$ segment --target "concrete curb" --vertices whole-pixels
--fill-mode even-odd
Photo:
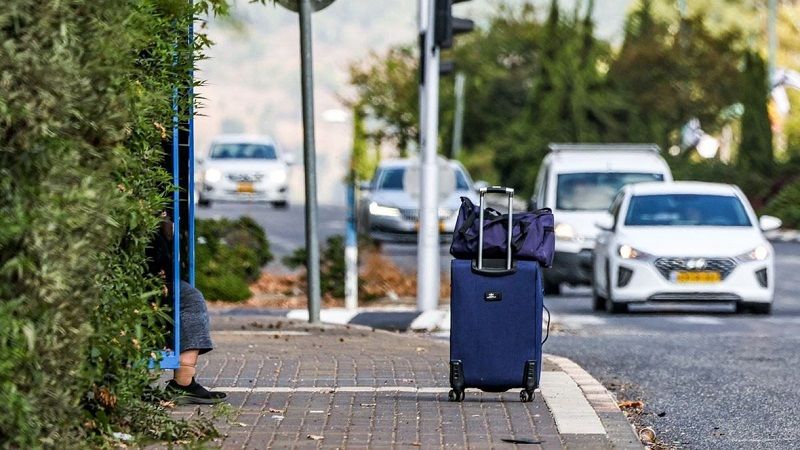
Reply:
[[[544,354],[546,360],[556,365],[576,383],[600,420],[606,432],[608,439],[613,443],[615,448],[626,449],[643,449],[633,426],[627,419],[619,408],[615,396],[578,364],[567,358],[553,355]]]

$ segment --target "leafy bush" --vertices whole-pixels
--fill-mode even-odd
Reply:
[[[345,265],[344,254],[344,237],[341,235],[335,235],[328,238],[325,244],[321,250],[320,267],[320,287],[322,293],[333,297],[340,298],[344,296]],[[288,267],[294,269],[298,267],[306,267],[307,253],[306,248],[302,247],[297,249],[290,255],[283,258],[283,263]]]
[[[158,212],[164,209],[170,182],[162,167],[162,143],[172,138],[163,124],[171,123],[173,86],[188,86],[192,60],[208,42],[200,35],[190,45],[184,35],[195,15],[210,9],[225,10],[225,0],[174,1],[168,0],[115,1],[111,0],[7,0],[0,11],[0,187],[0,405],[0,448],[65,448],[109,446],[111,431],[122,431],[149,438],[193,439],[210,433],[206,426],[176,421],[161,407],[143,402],[142,396],[157,374],[147,369],[147,360],[165,342],[160,326],[169,316],[158,304],[159,282],[145,273],[145,250],[158,224]],[[187,111],[191,98],[180,96],[180,111]]]
[[[246,300],[251,295],[248,284],[257,280],[261,272],[261,268],[273,259],[265,232],[254,220],[248,217],[242,217],[236,220],[220,219],[197,220],[196,233],[198,240],[196,255],[197,279],[198,287],[207,299],[213,300],[236,301]]]
[[[783,221],[783,227],[796,229],[800,228],[800,178],[791,183],[784,186],[784,188],[769,202],[764,210],[765,213],[778,217]]]

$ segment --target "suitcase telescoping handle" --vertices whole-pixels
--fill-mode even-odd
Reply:
[[[486,193],[494,193],[507,194],[508,198],[508,240],[506,260],[506,270],[511,270],[512,266],[512,243],[513,203],[514,189],[505,187],[495,186],[481,188],[479,191],[479,218],[478,253],[477,270],[483,270],[484,217],[485,197]]]

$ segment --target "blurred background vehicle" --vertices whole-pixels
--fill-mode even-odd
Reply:
[[[735,302],[739,311],[750,310],[758,314],[770,314],[775,283],[774,275],[773,249],[762,232],[780,228],[781,220],[771,216],[756,217],[747,199],[738,187],[723,184],[694,182],[673,182],[669,183],[644,183],[625,187],[615,198],[610,210],[611,216],[598,221],[597,226],[603,230],[598,236],[594,254],[593,283],[594,310],[606,309],[610,313],[625,312],[630,302]]]
[[[288,177],[290,164],[294,164],[290,155],[282,154],[271,137],[258,135],[222,135],[212,141],[207,157],[196,160],[200,177],[198,181],[198,201],[200,206],[208,206],[214,201],[257,202],[271,203],[275,208],[287,208],[289,197]]]
[[[419,226],[419,161],[415,158],[387,160],[379,165],[372,180],[361,184],[362,195],[359,204],[359,227],[361,231],[367,233],[371,239],[381,242],[399,242],[416,243]],[[452,235],[461,201],[460,197],[467,197],[477,203],[476,187],[485,186],[485,182],[474,182],[459,161],[439,159],[440,196],[438,212],[440,236],[444,240],[448,240]]]
[[[575,285],[588,285],[591,281],[592,252],[598,230],[594,225],[596,221],[608,216],[608,208],[620,188],[630,183],[672,180],[671,172],[655,144],[550,144],[550,151],[543,160],[537,177],[534,194],[530,203],[531,209],[546,207],[553,209],[555,217],[556,252],[553,267],[544,271],[545,294],[550,295],[560,295],[561,283]]]

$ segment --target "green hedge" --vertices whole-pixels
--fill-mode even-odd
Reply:
[[[270,262],[273,258],[265,232],[254,220],[248,217],[242,217],[236,220],[222,219],[197,220],[196,231],[198,242],[196,250],[197,284],[207,300],[240,301],[245,300],[251,296],[248,285],[259,278],[262,267]]]
[[[65,448],[109,445],[112,430],[158,439],[196,438],[211,431],[203,424],[174,422],[164,410],[141,399],[156,374],[146,368],[147,359],[164,344],[158,323],[169,315],[155,301],[160,292],[158,282],[145,274],[144,253],[168,194],[168,179],[161,167],[161,140],[170,140],[171,106],[172,86],[189,83],[190,54],[198,54],[207,41],[200,35],[190,46],[185,35],[192,17],[210,9],[225,10],[224,0],[175,0],[6,0],[0,10],[0,209],[0,406],[0,448]],[[191,99],[181,97],[182,111]]]
[[[764,211],[766,213],[780,218],[783,222],[783,228],[800,229],[800,178],[793,182],[786,185],[783,188],[775,197],[771,199]]]

